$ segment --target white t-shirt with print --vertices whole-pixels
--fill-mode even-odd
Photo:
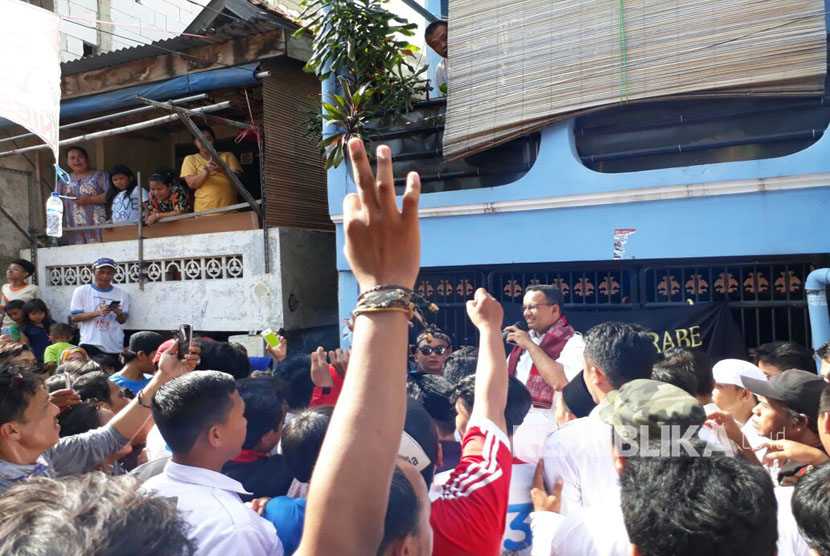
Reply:
[[[87,321],[79,323],[80,337],[80,343],[94,346],[107,353],[114,354],[120,353],[124,346],[124,332],[123,325],[117,321],[117,315],[111,312],[105,316],[99,316]],[[77,314],[96,311],[114,301],[120,301],[120,308],[126,317],[129,312],[129,298],[127,292],[115,286],[106,291],[98,289],[92,284],[77,287],[73,294],[70,309],[71,314]]]
[[[141,201],[139,201],[139,187],[135,187],[128,197],[125,190],[119,192],[114,198],[112,204],[112,219],[113,223],[120,222],[128,222],[137,223],[139,216],[139,202],[147,202],[147,194],[145,190],[141,189]]]

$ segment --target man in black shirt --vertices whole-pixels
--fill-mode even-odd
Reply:
[[[244,415],[247,421],[247,433],[241,454],[225,464],[221,472],[238,481],[256,498],[281,496],[286,494],[293,479],[293,474],[281,455],[269,455],[279,441],[284,417],[283,400],[279,392],[275,379],[268,377],[255,377],[237,381],[237,387],[240,395],[245,403]]]

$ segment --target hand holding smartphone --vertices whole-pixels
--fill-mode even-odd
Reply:
[[[181,324],[178,331],[178,360],[184,360],[188,353],[192,342],[193,336],[192,326],[189,324]]]

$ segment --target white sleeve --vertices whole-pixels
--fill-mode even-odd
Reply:
[[[560,511],[562,515],[566,515],[572,511],[582,506],[582,500],[579,474],[573,468],[568,452],[569,447],[572,451],[575,446],[568,446],[567,438],[560,428],[550,434],[546,440],[543,452],[545,483],[548,489],[552,489],[557,480],[561,478],[563,482],[563,486]]]
[[[553,553],[553,541],[559,526],[564,519],[564,516],[551,511],[535,511],[530,514],[530,524],[532,536],[531,556],[551,556]]]
[[[571,381],[579,372],[583,370],[583,354],[585,347],[584,339],[580,333],[575,332],[573,336],[567,341],[559,357],[556,361],[564,366],[564,370],[567,380]]]
[[[84,306],[85,302],[85,295],[83,295],[86,290],[86,286],[81,286],[74,290],[70,306],[70,314],[76,314],[85,312]]]

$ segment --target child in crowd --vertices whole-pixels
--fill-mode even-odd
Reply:
[[[20,341],[20,326],[23,322],[23,309],[25,302],[18,299],[7,302],[3,308],[5,317],[2,327],[2,336],[7,336],[13,340]]]
[[[43,359],[45,363],[58,362],[64,350],[70,349],[76,347],[70,343],[72,339],[74,331],[70,325],[63,323],[53,323],[49,328],[49,339],[52,344],[45,349]]]
[[[188,192],[181,184],[172,170],[162,170],[151,175],[149,179],[150,195],[146,208],[147,214],[144,221],[148,225],[153,225],[163,218],[193,212],[192,201]]]
[[[0,297],[0,305],[5,311],[5,307],[10,301],[19,300],[25,302],[32,299],[42,299],[43,297],[39,288],[37,285],[28,283],[26,280],[35,273],[35,267],[30,261],[23,259],[16,259],[10,263],[6,272],[8,283],[2,286],[2,294]],[[0,324],[6,325],[4,315],[0,313]]]
[[[44,355],[46,348],[50,345],[49,332],[51,325],[55,323],[50,314],[48,308],[42,299],[32,299],[25,303],[22,310],[23,314],[23,323],[20,329],[20,341],[30,345],[35,356],[41,364],[44,360]]]
[[[109,377],[111,381],[123,388],[128,388],[136,395],[151,379],[155,370],[153,359],[164,339],[160,334],[150,331],[143,331],[132,334],[129,341],[129,347],[123,351],[120,357],[123,368]]]
[[[116,165],[110,172],[110,187],[107,191],[105,201],[108,219],[115,223],[138,223],[140,203],[147,203],[147,194],[145,190],[139,187],[131,170],[126,165]]]

